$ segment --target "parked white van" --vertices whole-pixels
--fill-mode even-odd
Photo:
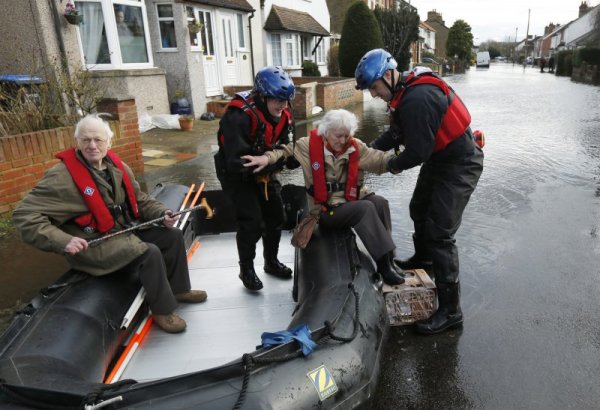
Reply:
[[[476,63],[476,67],[482,67],[489,68],[490,62],[490,55],[488,51],[477,52]]]

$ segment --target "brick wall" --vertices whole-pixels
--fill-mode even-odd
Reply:
[[[296,87],[296,95],[292,103],[295,117],[298,120],[312,118],[313,100],[325,111],[336,108],[341,108],[363,102],[363,92],[355,89],[355,81],[353,78],[333,77],[294,77],[293,80]],[[208,111],[214,112],[217,117],[222,117],[227,101],[221,100],[208,103],[207,107]],[[250,86],[229,86],[223,88],[228,95],[233,95],[238,92],[247,90],[251,88]]]
[[[0,138],[0,215],[6,215],[16,208],[19,202],[34,186],[47,170],[59,161],[53,157],[56,153],[74,146],[74,126],[54,129]],[[111,127],[114,133],[113,144],[113,149],[132,169],[136,175],[142,175],[144,170],[141,142],[135,103],[133,99],[125,100],[106,100],[98,107],[98,111],[112,113],[117,120],[111,122]]]

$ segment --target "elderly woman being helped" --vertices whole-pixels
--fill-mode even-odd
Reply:
[[[364,171],[380,174],[388,171],[387,163],[390,157],[383,152],[372,149],[354,136],[358,126],[358,121],[355,115],[343,109],[329,111],[318,124],[318,128],[311,131],[310,137],[300,138],[295,145],[291,143],[260,156],[242,156],[247,161],[244,166],[255,167],[254,172],[258,172],[268,165],[273,164],[282,158],[294,156],[301,165],[308,194],[309,212],[314,215],[320,215],[319,222],[320,226],[334,228],[353,227],[376,263],[378,271],[389,285],[404,283],[402,272],[397,271],[393,263],[393,253],[395,246],[391,236],[391,220],[389,206],[386,199],[368,191],[364,184]]]
[[[75,131],[76,146],[56,154],[61,161],[49,170],[33,189],[23,200],[13,214],[14,225],[23,240],[41,250],[64,255],[72,268],[96,276],[111,274],[118,275],[126,271],[137,271],[156,324],[167,332],[174,333],[183,331],[187,324],[174,311],[178,302],[191,303],[203,302],[207,297],[206,291],[191,289],[183,237],[181,231],[173,227],[177,219],[166,206],[142,192],[131,170],[110,148],[113,134],[108,124],[96,115],[88,115],[77,123]],[[141,229],[100,242],[97,246],[89,246],[89,241],[100,237],[161,216],[165,217],[163,226]]]

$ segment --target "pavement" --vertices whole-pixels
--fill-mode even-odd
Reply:
[[[208,154],[217,149],[217,135],[219,124],[219,118],[211,121],[195,120],[193,129],[189,131],[183,131],[179,129],[164,129],[154,128],[141,134],[142,148],[142,153],[144,158],[145,172],[151,172],[159,168],[172,166],[191,159]]]
[[[196,119],[192,130],[188,131],[177,129],[163,129],[155,128],[141,134],[142,152],[144,160],[144,174],[141,180],[142,189],[150,193],[157,184],[172,183],[190,186],[205,181],[205,190],[221,189],[220,184],[215,174],[212,153],[218,151],[217,136],[219,125],[219,118],[211,121],[205,121]]]

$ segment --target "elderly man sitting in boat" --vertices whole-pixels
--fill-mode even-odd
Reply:
[[[387,172],[388,155],[384,152],[369,148],[365,143],[354,137],[359,124],[356,116],[347,110],[339,109],[327,112],[316,128],[311,131],[310,135],[260,156],[241,156],[247,161],[244,166],[255,167],[254,172],[259,172],[266,166],[293,155],[302,166],[308,197],[310,214],[319,216],[318,224],[322,227],[332,228],[353,227],[376,263],[378,272],[382,275],[384,281],[391,285],[404,283],[403,273],[394,266],[393,257],[395,246],[391,236],[391,219],[388,200],[369,191],[364,184],[364,171],[380,174]]]
[[[142,192],[131,170],[110,148],[113,134],[107,122],[95,115],[88,115],[77,123],[75,131],[76,147],[61,152],[56,155],[61,161],[48,171],[29,194],[25,197],[13,214],[14,225],[24,241],[42,250],[64,255],[72,268],[96,276],[134,271],[138,272],[155,323],[166,332],[174,333],[182,332],[186,327],[186,322],[174,312],[178,302],[191,303],[203,302],[208,297],[205,291],[191,289],[183,236],[180,230],[173,227],[178,218],[165,205]],[[164,216],[163,226],[154,226],[137,230],[98,242],[96,246],[89,246],[88,241]]]

